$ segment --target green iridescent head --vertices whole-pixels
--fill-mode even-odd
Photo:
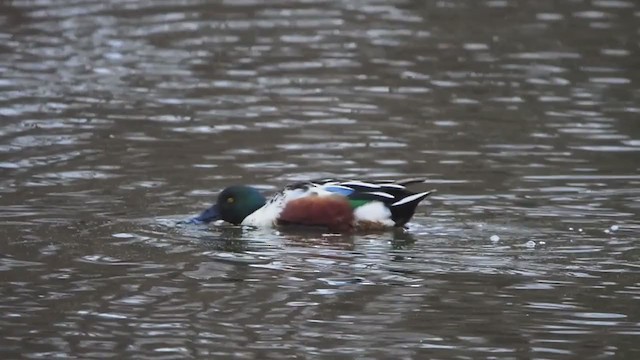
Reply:
[[[201,213],[198,217],[192,219],[192,222],[203,223],[207,223],[220,219],[236,225],[240,224],[246,217],[265,205],[266,199],[257,189],[247,186],[232,186],[223,190],[219,195],[215,204]]]

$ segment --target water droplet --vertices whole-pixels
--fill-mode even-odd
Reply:
[[[490,238],[491,241],[493,242],[497,242],[501,239],[500,238],[498,235],[492,235]]]
[[[610,227],[611,231],[615,231],[619,230],[619,226],[617,225],[613,225]]]
[[[536,245],[535,241],[529,240],[531,241],[529,241],[524,245],[529,248],[534,248]]]

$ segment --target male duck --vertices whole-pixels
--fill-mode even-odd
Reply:
[[[232,186],[225,189],[220,193],[215,204],[186,223],[201,224],[220,219],[236,225],[245,225],[259,227],[286,225],[324,226],[330,230],[339,232],[357,230],[379,230],[389,227],[402,227],[411,219],[418,204],[434,191],[415,193],[408,190],[407,185],[424,182],[424,179],[410,179],[395,181],[381,181],[367,182],[355,180],[343,181],[332,179],[326,179],[297,183],[286,186],[283,190],[267,200],[257,189],[247,186]]]

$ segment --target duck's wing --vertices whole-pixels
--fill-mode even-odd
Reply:
[[[407,189],[408,185],[423,183],[425,178],[412,178],[395,181],[373,181],[351,180],[323,179],[293,184],[288,186],[287,189],[305,190],[305,195],[323,196],[334,195],[345,197],[358,216],[371,221],[385,221],[392,220],[395,226],[401,226],[408,222],[413,215],[418,204],[434,191],[421,192],[417,193]]]

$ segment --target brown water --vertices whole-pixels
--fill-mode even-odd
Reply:
[[[640,355],[640,89],[640,5],[626,0],[529,1],[501,0],[479,1],[211,1],[199,0],[125,1],[0,0],[0,358],[29,358],[218,358],[277,359],[294,358],[493,359],[636,358]],[[224,186],[246,182],[271,192],[292,181],[318,177],[400,178],[425,175],[438,193],[420,206],[408,233],[338,236],[313,232],[248,231],[230,227],[178,226],[176,221],[203,210]]]

